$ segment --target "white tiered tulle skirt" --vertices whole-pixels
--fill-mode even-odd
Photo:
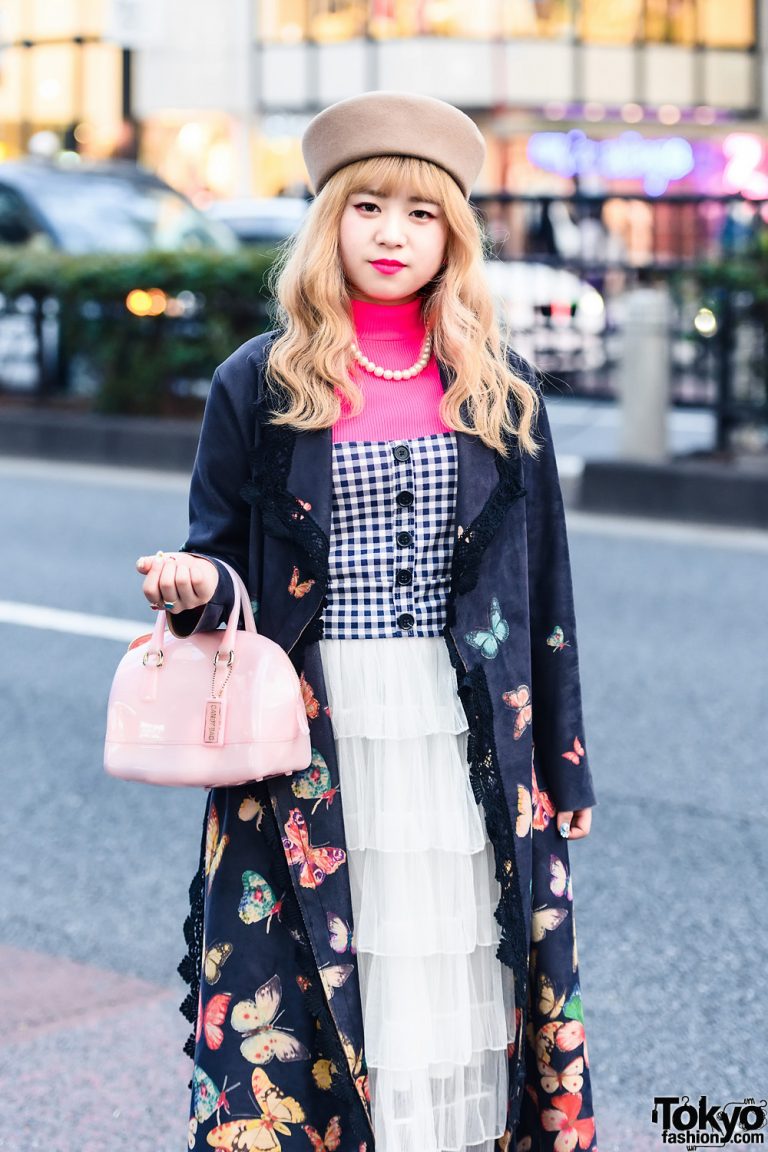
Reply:
[[[507,1044],[514,1036],[514,996],[511,972],[495,956],[500,930],[494,916],[500,893],[482,811],[473,796],[466,757],[468,726],[443,638],[322,639],[320,649],[337,747],[360,980],[374,1132],[378,1152],[493,1152],[496,1138],[504,1133],[507,1095]]]

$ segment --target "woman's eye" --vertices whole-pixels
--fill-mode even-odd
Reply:
[[[361,202],[354,206],[358,209],[365,209],[370,208],[378,211],[378,205],[371,202]],[[420,214],[421,219],[425,217],[429,219],[433,218],[433,214],[424,209],[415,209],[412,214]],[[371,214],[373,213],[365,212],[362,214]]]

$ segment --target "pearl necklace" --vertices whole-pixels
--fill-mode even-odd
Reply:
[[[418,360],[409,369],[399,370],[386,369],[377,365],[363,354],[354,342],[350,343],[350,348],[357,362],[362,368],[376,376],[396,380],[409,379],[419,374],[426,366],[430,359],[432,344],[432,332],[427,332]]]

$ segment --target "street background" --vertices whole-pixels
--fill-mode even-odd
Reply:
[[[320,108],[370,89],[425,92],[463,108],[484,135],[488,156],[472,195],[489,246],[484,265],[499,317],[515,348],[541,368],[567,510],[586,732],[597,797],[591,836],[571,847],[585,1021],[600,1152],[655,1152],[664,1146],[651,1118],[655,1096],[707,1097],[709,1105],[766,1097],[768,804],[765,625],[768,594],[768,21],[761,0],[216,0],[0,0],[0,766],[0,1152],[180,1152],[185,1149],[191,1063],[181,1051],[190,1027],[178,1011],[188,885],[197,867],[205,792],[143,787],[107,778],[101,767],[109,685],[129,641],[153,626],[134,559],[186,540],[187,492],[201,414],[213,371],[241,342],[272,327],[266,278],[277,246],[299,228],[311,200],[299,141]]]
[[[1,1148],[6,1152],[42,1148],[65,1152],[164,1152],[183,1147],[191,1063],[180,1051],[189,1028],[176,1009],[186,990],[174,969],[182,954],[188,883],[196,867],[205,794],[137,786],[109,779],[102,772],[103,727],[111,675],[128,642],[107,635],[123,622],[130,637],[152,624],[133,565],[137,555],[181,545],[185,537],[188,476],[137,470],[0,460],[0,534],[6,545],[0,612],[0,696],[5,794],[0,816],[2,1027],[0,1046]],[[644,1152],[661,1146],[650,1118],[654,1095],[707,1095],[711,1103],[764,1095],[767,1011],[761,958],[768,947],[763,880],[768,872],[768,787],[764,770],[766,665],[760,631],[766,612],[768,533],[568,513],[587,731],[598,799],[592,834],[571,849],[586,1022],[600,1147],[605,1152]],[[568,445],[568,421],[560,421],[560,404],[550,405],[556,444]],[[99,635],[82,635],[93,615]]]

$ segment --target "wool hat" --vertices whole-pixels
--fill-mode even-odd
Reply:
[[[482,134],[470,117],[449,103],[432,97],[394,91],[372,91],[334,103],[311,119],[302,137],[302,151],[315,196],[336,171],[355,161],[379,155],[403,155],[427,160],[446,170],[455,180],[467,199],[484,162],[486,147]]]

